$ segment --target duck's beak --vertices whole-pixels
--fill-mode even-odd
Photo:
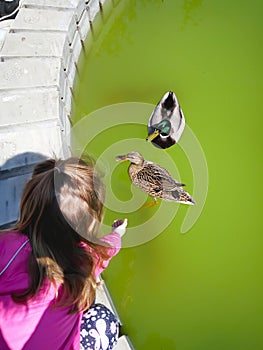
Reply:
[[[158,135],[159,137],[160,131],[158,130],[156,130],[146,138],[146,141],[151,141],[157,137]]]
[[[127,161],[128,160],[126,155],[119,155],[121,156],[116,156],[115,160],[116,158],[116,161],[122,161],[120,162],[125,161]]]

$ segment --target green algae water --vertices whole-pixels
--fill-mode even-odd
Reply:
[[[254,0],[227,1],[223,0],[133,0],[109,1],[102,15],[92,29],[92,35],[87,39],[85,52],[78,67],[79,78],[75,88],[75,103],[73,119],[75,125],[85,120],[80,134],[74,136],[87,143],[87,151],[97,159],[108,180],[105,217],[105,222],[108,226],[114,219],[128,217],[130,230],[124,238],[124,247],[103,275],[124,325],[122,331],[130,337],[135,348],[145,350],[259,350],[263,348],[262,320],[263,311],[262,196],[262,138],[263,44],[263,2]],[[115,164],[114,156],[130,150],[141,151],[145,158],[156,162],[167,168],[176,178],[187,184],[187,191],[195,196],[196,206],[192,208],[172,202],[162,203],[154,207],[142,208],[152,200],[131,185],[127,173],[128,164]],[[187,127],[178,145],[161,151],[145,141],[147,134],[147,122],[154,104],[169,90],[175,91],[186,119]]]

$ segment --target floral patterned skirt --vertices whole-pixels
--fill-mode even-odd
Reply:
[[[115,316],[105,305],[97,303],[92,305],[83,315],[81,323],[80,332],[80,341],[81,345],[80,349],[95,350],[111,350],[116,345],[119,333],[119,324]]]

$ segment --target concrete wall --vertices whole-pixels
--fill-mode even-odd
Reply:
[[[30,175],[34,164],[47,157],[67,157],[70,153],[70,119],[72,99],[72,90],[76,73],[77,64],[84,40],[91,30],[94,19],[103,14],[106,0],[93,0],[89,1],[79,0],[21,0],[19,12],[14,20],[0,22],[0,227],[9,224],[17,219],[19,201],[22,188]]]

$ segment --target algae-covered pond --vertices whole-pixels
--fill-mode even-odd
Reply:
[[[96,158],[103,173],[107,188],[105,224],[109,226],[114,219],[128,217],[129,229],[124,240],[124,247],[103,275],[124,324],[123,330],[131,339],[137,350],[197,350],[258,350],[263,348],[262,322],[263,304],[262,167],[262,158],[263,24],[263,5],[262,1],[190,0],[131,0],[109,1],[102,17],[94,24],[93,35],[87,39],[85,52],[78,67],[79,77],[75,90],[74,127],[76,140]],[[196,206],[190,208],[181,204],[166,202],[150,208],[141,208],[151,199],[131,185],[127,172],[128,164],[115,163],[115,156],[132,150],[140,151],[146,158],[164,166],[178,179],[187,184],[187,191],[195,196]],[[165,92],[171,90],[176,93],[185,116],[187,126],[178,145],[161,151],[145,141],[148,119],[153,108]],[[75,152],[80,151],[76,141]]]

